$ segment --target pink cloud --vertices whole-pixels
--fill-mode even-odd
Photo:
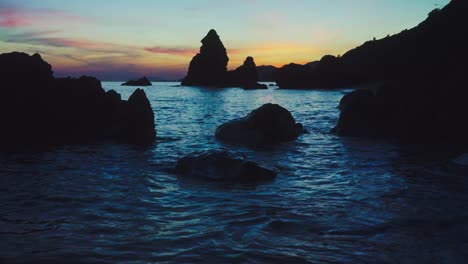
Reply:
[[[5,41],[5,42],[27,44],[45,46],[74,48],[91,51],[100,52],[127,53],[136,48],[107,42],[102,42],[84,39],[63,37],[57,37],[52,35],[63,32],[59,30],[47,30],[45,31],[25,32],[25,33],[9,35]]]
[[[144,48],[145,51],[157,54],[164,54],[180,56],[194,56],[199,52],[199,48],[181,47],[164,47],[157,46],[153,47],[150,47]],[[236,54],[244,52],[244,49],[233,48],[231,49],[227,49],[228,55],[231,54]]]
[[[113,44],[108,43],[104,43],[86,40],[75,39],[69,38],[47,38],[41,37],[43,38],[33,38],[29,39],[29,42],[32,43],[40,44],[49,46],[64,47],[72,47],[84,49],[105,49],[109,48],[113,46]]]
[[[198,53],[197,49],[196,48],[176,47],[161,47],[155,46],[157,47],[148,47],[144,49],[145,51],[158,54],[178,55],[179,56],[187,56],[191,55],[192,56]]]
[[[86,18],[64,11],[60,10],[48,9],[33,9],[13,7],[7,6],[9,7],[0,6],[0,27],[10,28],[31,27],[61,25],[64,23],[72,24],[74,23],[76,24],[89,23],[92,21],[88,18]]]

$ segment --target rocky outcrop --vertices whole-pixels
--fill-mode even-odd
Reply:
[[[181,85],[190,86],[202,86],[219,88],[234,87],[241,87],[247,89],[267,89],[268,87],[257,83],[258,79],[257,69],[253,58],[248,56],[243,65],[233,71],[227,71],[227,66],[229,60],[226,49],[220,39],[216,31],[212,29],[202,41],[202,46],[199,52],[191,61],[187,75],[182,81]]]
[[[143,77],[137,80],[131,80],[126,82],[121,85],[124,86],[152,86],[152,83],[145,77]]]
[[[429,76],[425,79],[401,82],[389,82],[377,88],[373,92],[357,91],[353,92],[342,100],[340,117],[337,125],[332,131],[342,136],[393,138],[406,141],[438,142],[455,141],[459,144],[468,144],[466,137],[468,133],[468,123],[461,120],[468,120],[468,110],[466,106],[466,98],[468,98],[468,90],[461,85],[466,82],[464,75],[460,73],[450,79],[441,83]]]
[[[208,86],[221,87],[226,84],[227,67],[229,59],[227,55],[227,52],[216,31],[212,29],[202,41],[202,45],[199,52],[192,60],[189,67],[187,75],[182,81],[182,85],[189,86]]]
[[[256,65],[252,57],[247,57],[245,61],[242,66],[238,67],[236,70],[228,72],[228,86],[237,87],[241,87],[247,90],[262,89],[269,89],[266,85],[258,83],[258,74]]]
[[[118,93],[114,91],[105,92],[100,81],[93,77],[67,78],[54,79],[52,72],[52,68],[37,54],[30,56],[24,53],[9,53],[0,55],[0,72],[4,73],[4,85],[3,94],[0,105],[0,123],[2,123],[2,135],[0,139],[0,145],[29,145],[34,144],[45,145],[90,142],[109,140],[126,143],[147,144],[154,142],[156,133],[154,126],[154,118],[152,109],[143,91],[138,90],[130,97],[129,101],[123,101]]]
[[[269,168],[266,166],[246,159],[243,155],[230,152],[223,150],[217,150],[204,153],[200,155],[195,155],[184,157],[178,161],[175,170],[177,174],[183,177],[189,177],[195,179],[229,182],[245,182],[247,183],[274,180],[277,175],[276,169]]]
[[[119,138],[123,139],[133,139],[133,142],[140,144],[149,144],[154,142],[156,135],[154,127],[154,113],[152,109],[151,105],[145,93],[142,89],[137,89],[129,98],[127,102],[127,108],[124,114],[122,129],[120,129],[120,134]]]
[[[258,77],[258,81],[261,82],[274,82],[273,75],[273,74],[278,68],[274,66],[269,65],[267,66],[261,65],[263,66],[257,66]]]
[[[249,145],[263,145],[272,144],[290,141],[297,139],[299,135],[307,132],[300,123],[296,123],[295,120],[289,111],[279,105],[273,104],[266,104],[261,107],[253,111],[245,117],[230,121],[217,128],[215,136],[219,139],[231,143],[237,143]]]

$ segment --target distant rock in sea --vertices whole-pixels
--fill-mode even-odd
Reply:
[[[135,91],[128,101],[123,101],[118,93],[114,91],[105,92],[100,81],[93,77],[69,78],[54,78],[51,66],[41,58],[39,54],[30,55],[23,53],[14,52],[0,55],[0,71],[3,75],[3,98],[7,98],[0,105],[0,122],[2,126],[1,146],[34,145],[48,145],[91,142],[109,140],[125,143],[138,144],[150,144],[154,142],[156,135],[153,112],[145,93],[141,90]]]
[[[143,77],[137,80],[131,80],[126,82],[121,85],[124,86],[152,86],[152,83],[145,77]]]
[[[296,123],[296,121],[288,110],[276,104],[266,104],[261,107],[253,111],[248,115],[242,118],[230,121],[218,127],[215,136],[219,139],[231,143],[236,143],[248,145],[265,145],[291,141],[297,139],[300,134],[308,133],[300,123]]]
[[[193,179],[204,180],[230,182],[252,183],[257,182],[274,180],[277,175],[277,170],[247,159],[243,155],[223,150],[207,151],[199,155],[193,155],[182,158],[177,163],[175,170],[178,175],[185,177],[189,177]]]
[[[216,31],[212,29],[202,41],[202,46],[199,52],[191,61],[187,75],[182,81],[181,85],[188,86],[202,86],[219,88],[234,87],[241,87],[247,89],[267,89],[266,85],[258,84],[258,72],[253,58],[248,56],[243,65],[233,71],[227,71],[227,67],[229,60],[226,49],[220,39]]]

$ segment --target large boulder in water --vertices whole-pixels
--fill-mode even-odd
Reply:
[[[200,155],[193,155],[182,158],[177,163],[175,170],[178,175],[197,179],[201,179],[217,181],[238,182],[253,182],[273,180],[277,176],[277,171],[255,162],[246,159],[243,155],[230,152],[224,150],[217,150],[204,153]]]
[[[227,55],[227,52],[216,31],[212,29],[202,41],[202,45],[198,54],[191,61],[187,75],[182,82],[182,85],[191,86],[208,86],[221,87],[226,84],[227,67],[229,59]]]
[[[232,143],[237,143],[249,145],[264,145],[290,141],[297,139],[299,135],[307,132],[300,123],[296,123],[294,118],[288,110],[276,104],[266,104],[261,107],[253,111],[248,115],[242,118],[230,121],[218,127],[215,135],[218,139]]]
[[[350,105],[357,103],[355,102],[373,100],[374,96],[373,92],[369,90],[365,89],[360,89],[355,91],[354,91],[345,95],[340,101],[338,108],[339,110],[343,110]]]
[[[122,84],[122,86],[152,86],[152,84],[148,78],[144,77],[141,78],[137,80],[130,80]]]
[[[114,91],[105,92],[99,80],[93,77],[67,78],[54,79],[51,66],[42,60],[41,56],[37,54],[31,56],[27,54],[14,52],[0,55],[0,72],[4,73],[2,95],[0,102],[0,122],[2,126],[2,135],[0,139],[0,146],[7,145],[13,146],[24,145],[50,145],[101,141],[108,140],[126,143],[149,144],[155,140],[154,118],[152,109],[143,91],[137,90],[128,102],[121,99],[119,94]]]
[[[378,125],[381,121],[380,110],[380,106],[376,97],[370,90],[356,90],[344,96],[340,102],[338,107],[341,111],[338,125],[331,131],[341,136],[367,136],[371,137],[379,134],[377,123]]]

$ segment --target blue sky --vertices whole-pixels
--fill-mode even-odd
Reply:
[[[180,0],[167,1],[149,0],[120,1],[90,0],[72,1],[54,0],[0,0],[0,53],[16,50],[31,53],[38,52],[53,65],[56,76],[90,74],[105,79],[124,79],[140,75],[159,76],[165,78],[178,78],[183,76],[192,57],[197,51],[204,35],[212,28],[217,30],[229,52],[230,61],[229,68],[234,68],[240,65],[246,56],[254,56],[257,65],[268,64],[279,66],[291,62],[303,63],[319,59],[326,54],[338,55],[374,37],[380,38],[414,26],[425,19],[432,9],[446,5],[450,0],[292,0],[288,1],[270,0],[251,0],[225,1],[203,0],[198,1]]]

